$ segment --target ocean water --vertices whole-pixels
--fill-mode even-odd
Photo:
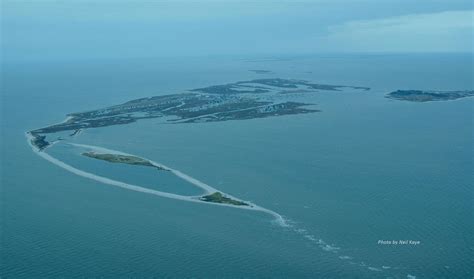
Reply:
[[[0,271],[1,278],[76,277],[261,278],[421,278],[470,278],[473,274],[473,133],[474,99],[425,103],[402,102],[384,98],[385,94],[396,89],[433,89],[442,90],[473,89],[473,56],[461,54],[354,55],[288,56],[281,60],[262,57],[230,57],[93,61],[40,64],[10,64],[4,66],[2,76],[1,236]],[[272,210],[284,216],[291,225],[284,228],[272,222],[272,216],[264,213],[168,199],[122,189],[77,176],[46,161],[32,152],[24,137],[24,131],[62,121],[67,113],[103,107],[141,97],[180,92],[187,89],[262,77],[299,78],[321,83],[370,86],[369,92],[321,92],[308,98],[322,112],[311,114],[215,123],[171,125],[148,120],[128,125],[87,130],[74,141],[139,155],[170,166],[225,192]],[[65,146],[57,146],[49,153],[82,169],[119,180],[152,188],[186,194],[200,193],[195,188],[174,177],[161,176],[152,169],[112,165],[82,158]],[[419,240],[419,245],[380,245],[379,240]],[[251,69],[272,70],[270,74],[254,74]]]

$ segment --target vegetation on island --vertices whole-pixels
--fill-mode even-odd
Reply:
[[[98,153],[94,152],[85,152],[81,155],[88,157],[113,163],[118,163],[143,166],[152,167],[162,170],[164,170],[164,168],[157,166],[153,164],[149,161],[139,157],[129,155],[115,154]]]
[[[32,144],[40,150],[40,151],[49,146],[51,144],[47,141],[46,140],[46,136],[38,135],[40,134],[31,133],[32,137],[33,137],[31,140],[31,144]]]
[[[360,90],[370,90],[365,87],[319,84],[302,80],[273,78],[264,78],[219,85],[215,85],[202,88],[193,89],[185,93],[158,96],[133,100],[117,105],[89,111],[69,114],[67,121],[31,131],[31,135],[36,135],[33,144],[39,148],[45,148],[47,142],[42,138],[45,134],[66,131],[71,131],[70,136],[75,136],[85,129],[128,124],[142,119],[161,118],[170,123],[190,123],[213,122],[235,120],[244,120],[280,116],[320,112],[316,109],[308,108],[311,104],[292,101],[288,101],[284,93],[291,90],[309,94],[321,91],[339,91],[344,88],[350,88]]]
[[[201,197],[200,200],[207,202],[218,203],[234,205],[239,206],[248,206],[250,205],[246,203],[241,201],[235,200],[225,196],[221,193],[219,192],[215,192],[215,193]]]
[[[460,98],[470,97],[474,96],[474,90],[458,91],[434,91],[412,90],[398,90],[387,94],[386,98],[409,101],[414,102],[442,101],[461,99]]]

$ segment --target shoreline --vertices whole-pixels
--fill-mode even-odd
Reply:
[[[167,198],[178,200],[198,203],[212,205],[229,207],[263,212],[272,216],[275,218],[275,222],[281,226],[285,227],[289,226],[283,216],[269,209],[257,205],[251,202],[242,200],[219,190],[175,169],[170,168],[164,165],[145,158],[144,159],[148,160],[157,167],[161,167],[172,172],[173,174],[182,179],[205,191],[204,195],[216,192],[220,192],[227,197],[234,199],[238,201],[242,201],[248,204],[248,206],[239,206],[230,204],[209,202],[203,201],[199,199],[202,195],[185,196],[151,189],[144,187],[127,183],[101,176],[78,169],[48,154],[44,150],[40,150],[31,143],[33,137],[29,131],[25,133],[28,142],[34,153],[53,164],[66,170],[74,174],[109,185],[115,186],[125,189]],[[118,151],[96,146],[71,143],[66,143],[68,144],[80,147],[89,148],[94,150],[123,155],[134,156],[134,155]]]

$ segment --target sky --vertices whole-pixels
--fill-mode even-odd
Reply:
[[[91,1],[74,0],[56,1],[44,1],[1,0],[1,35],[0,40],[2,61],[54,60],[73,60],[105,58],[115,58],[232,55],[260,55],[371,52],[473,52],[474,36],[474,8],[471,0],[355,0],[271,1],[267,0],[213,1],[206,0],[142,1],[99,0]]]

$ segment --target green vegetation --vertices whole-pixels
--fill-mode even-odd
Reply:
[[[312,104],[299,103],[297,102],[287,102],[283,103],[273,104],[268,104],[263,106],[245,109],[221,112],[221,113],[213,113],[211,118],[208,114],[201,117],[191,118],[180,123],[218,122],[221,121],[234,120],[241,120],[263,118],[277,116],[297,114],[312,113],[319,112],[319,110],[313,109],[306,109],[301,106],[307,106]]]
[[[207,202],[219,203],[228,204],[239,206],[247,206],[250,205],[246,203],[241,201],[234,200],[230,198],[225,196],[221,193],[219,192],[215,192],[215,193],[201,197],[200,200]]]
[[[317,84],[302,80],[274,78],[265,78],[237,82],[220,85],[214,85],[202,88],[193,89],[186,93],[165,95],[133,100],[120,104],[95,110],[69,114],[69,121],[52,125],[31,131],[33,135],[38,137],[33,144],[39,148],[43,148],[48,145],[39,137],[45,134],[67,131],[72,131],[69,135],[74,136],[84,129],[130,124],[142,119],[162,118],[166,121],[174,123],[188,123],[254,119],[258,118],[307,113],[313,113],[319,111],[302,107],[310,104],[294,102],[285,102],[287,97],[282,94],[290,90],[310,94],[322,91],[339,91],[345,88],[349,88],[361,90],[368,90],[370,88],[338,85]],[[268,70],[252,70],[261,73]]]
[[[398,90],[387,94],[386,98],[409,101],[416,102],[441,101],[452,100],[468,97],[474,96],[474,91],[433,91],[411,90]]]
[[[118,163],[143,166],[152,167],[162,170],[164,170],[164,169],[153,164],[149,161],[139,157],[127,155],[115,154],[109,154],[90,152],[85,152],[81,154],[83,155],[92,158],[107,161],[113,163]]]
[[[237,84],[238,83],[230,83],[232,84],[219,85],[209,86],[209,87],[194,89],[190,91],[212,94],[217,94],[221,95],[230,94],[252,94],[267,93],[271,91],[268,89],[259,88],[251,87],[242,87]]]
[[[42,150],[51,144],[47,141],[46,140],[46,136],[44,136],[32,133],[33,138],[31,141],[32,144],[40,150]]]

